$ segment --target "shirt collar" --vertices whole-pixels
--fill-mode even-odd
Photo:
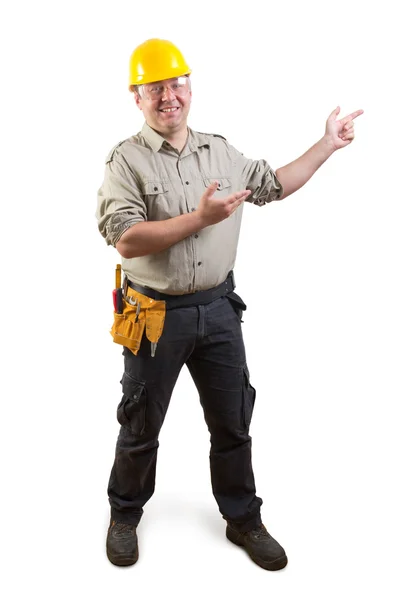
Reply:
[[[145,122],[142,128],[141,133],[150,146],[154,152],[158,152],[161,148],[163,143],[167,141],[158,133],[153,129]],[[194,131],[188,127],[188,138],[186,146],[191,152],[195,152],[197,148],[205,146],[209,147],[209,142],[208,138],[205,134],[199,133]]]
[[[197,132],[194,131],[189,128],[188,127],[189,134],[188,143],[190,150],[194,152],[195,151],[199,148],[204,146],[209,147],[209,139],[207,135]]]
[[[158,152],[160,149],[165,139],[148,125],[146,121],[142,128],[141,133],[150,146],[154,152]]]

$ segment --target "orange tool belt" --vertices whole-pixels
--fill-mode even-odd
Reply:
[[[117,265],[116,272],[116,287],[113,293],[114,301],[114,321],[110,332],[114,342],[125,346],[131,350],[133,354],[137,355],[141,344],[144,331],[146,330],[146,336],[151,343],[151,354],[154,358],[157,344],[162,334],[165,320],[166,308],[166,303],[162,300],[155,300],[129,287],[125,278],[123,290],[121,287],[121,265]]]

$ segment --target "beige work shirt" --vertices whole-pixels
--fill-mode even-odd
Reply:
[[[246,158],[221,136],[195,132],[189,128],[187,143],[180,154],[161,136],[145,123],[141,132],[118,144],[107,156],[104,181],[98,193],[98,205],[96,214],[100,231],[108,244],[115,245],[127,229],[139,222],[165,220],[196,210],[207,186],[214,181],[220,182],[214,197],[223,197],[243,189],[249,189],[253,192],[245,201],[261,206],[282,196],[283,190],[274,172],[265,160],[253,160]],[[178,295],[212,288],[222,283],[230,270],[234,268],[243,208],[243,203],[230,217],[217,224],[205,228],[164,250],[155,254],[129,259],[122,259],[122,268],[130,280],[161,292]]]

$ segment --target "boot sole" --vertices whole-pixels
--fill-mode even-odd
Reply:
[[[108,552],[108,549],[107,551],[107,556],[110,562],[116,566],[131,566],[136,563],[139,557],[139,555],[138,550],[133,556],[131,555],[114,555]]]
[[[263,569],[273,571],[283,569],[287,565],[288,561],[286,554],[272,561],[265,561],[255,556],[246,548],[244,544],[230,537],[230,533],[228,529],[225,534],[229,541],[238,546],[243,548],[254,562]]]

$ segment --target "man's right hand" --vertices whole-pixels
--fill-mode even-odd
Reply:
[[[217,188],[218,183],[213,183],[206,190],[201,199],[197,210],[161,221],[145,221],[134,224],[123,233],[116,245],[117,249],[121,256],[127,259],[154,254],[164,250],[206,227],[217,223],[229,217],[246,198],[251,194],[251,190],[243,190],[222,198],[212,198]]]
[[[251,190],[242,190],[232,194],[223,198],[214,198],[213,196],[216,191],[218,186],[218,181],[210,184],[201,198],[197,211],[199,216],[204,224],[204,227],[218,223],[229,217],[247,197],[251,194]]]

